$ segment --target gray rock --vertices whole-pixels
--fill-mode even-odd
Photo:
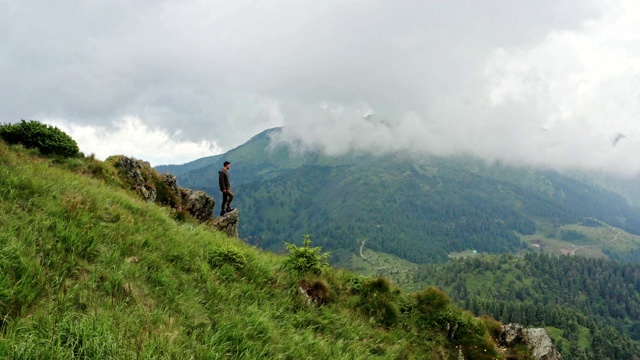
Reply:
[[[190,213],[190,214],[201,222],[206,222],[212,219],[212,215],[215,204],[215,200],[203,191],[194,191],[190,189],[183,189],[181,192],[181,198],[182,208]]]
[[[237,208],[232,211],[227,213],[223,216],[218,217],[214,219],[207,223],[214,228],[225,233],[230,237],[238,238],[238,230],[239,212]]]
[[[519,343],[525,344],[531,351],[533,358],[537,360],[562,360],[562,356],[555,346],[546,332],[544,328],[525,328],[521,325],[517,324],[508,324],[503,327],[503,331],[499,339],[499,343],[504,346],[509,347]]]
[[[179,186],[178,188],[177,181],[177,177],[174,175],[167,172],[165,172],[162,174],[164,182],[176,195],[180,195]]]
[[[132,184],[132,189],[142,195],[143,199],[151,202],[155,201],[157,194],[156,189],[151,186],[149,186],[147,181],[142,174],[141,169],[146,168],[151,169],[150,163],[123,156],[119,158],[118,164],[124,171]]]
[[[177,177],[167,172],[161,175],[162,179],[170,191],[175,195],[177,204],[172,204],[176,210],[183,210],[187,212],[202,223],[212,220],[212,215],[215,204],[215,200],[203,191],[194,191],[190,189],[180,189],[177,184]],[[118,161],[117,166],[122,169],[131,187],[134,191],[142,196],[144,200],[152,202],[156,200],[157,196],[157,192],[154,177],[157,179],[158,174],[150,165],[148,162],[127,157],[121,156]],[[237,228],[235,233],[237,238]]]

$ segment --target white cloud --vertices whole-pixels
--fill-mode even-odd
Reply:
[[[186,140],[180,140],[176,134],[172,135],[161,129],[152,129],[145,125],[139,117],[127,116],[113,122],[113,131],[95,125],[80,125],[57,119],[49,119],[44,122],[57,126],[71,136],[78,144],[84,155],[95,154],[96,158],[103,160],[112,155],[124,155],[148,161],[154,166],[165,164],[180,164],[190,161],[196,158],[220,154],[222,151],[215,142],[201,140],[197,142]]]
[[[336,154],[351,151],[383,152],[405,150],[443,154],[467,152],[489,159],[503,159],[562,167],[576,166],[614,170],[640,171],[637,159],[630,155],[638,151],[638,74],[640,5],[628,0],[423,1],[401,2],[384,0],[262,1],[239,0],[231,1],[169,0],[125,2],[109,0],[98,2],[20,0],[8,3],[0,15],[0,121],[58,119],[88,152],[107,155],[125,152],[140,159],[152,155],[157,163],[181,162],[235,147],[266,128],[286,125],[286,141]],[[124,126],[165,141],[131,138]],[[620,133],[626,136],[613,147],[612,139]]]
[[[630,175],[640,172],[640,160],[634,155],[640,151],[640,28],[640,7],[631,1],[614,2],[608,11],[573,28],[551,28],[534,42],[507,46],[495,46],[479,52],[475,63],[466,58],[451,57],[451,61],[461,61],[477,70],[461,69],[462,77],[455,73],[456,66],[442,68],[444,78],[417,67],[413,77],[404,78],[409,85],[417,80],[432,81],[443,88],[431,95],[434,84],[423,84],[410,93],[392,89],[408,98],[394,109],[373,101],[361,103],[332,102],[332,108],[294,108],[283,111],[288,128],[275,140],[298,144],[303,144],[335,154],[353,151],[385,152],[405,150],[439,154],[469,153],[491,160],[501,160],[563,168],[579,167]],[[377,114],[371,119],[364,119],[358,109],[369,106]],[[453,49],[444,55],[458,55],[461,49]],[[625,136],[614,144],[614,140],[620,133]]]
[[[535,148],[523,148],[531,154],[519,154],[526,160],[563,166],[576,166],[622,173],[636,173],[640,171],[640,161],[634,154],[640,152],[640,7],[634,2],[626,1],[598,21],[589,22],[582,31],[566,31],[552,32],[533,48],[512,50],[497,49],[487,63],[485,75],[488,80],[487,92],[490,106],[497,109],[509,106],[526,109],[536,114],[535,123],[542,131],[525,134]],[[615,144],[611,141],[619,134],[623,134],[625,138]]]

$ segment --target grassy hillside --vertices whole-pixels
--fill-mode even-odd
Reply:
[[[455,359],[461,351],[467,359],[505,358],[489,338],[499,324],[486,319],[479,319],[453,305],[445,294],[431,287],[414,294],[405,294],[383,279],[366,278],[342,271],[332,270],[317,276],[295,274],[282,268],[284,257],[265,252],[193,222],[177,223],[171,210],[141,201],[136,195],[120,188],[109,163],[86,158],[59,160],[42,158],[33,152],[19,147],[9,147],[0,140],[0,349],[0,357],[11,359],[67,359],[71,358],[112,359],[306,359]],[[296,289],[302,278],[320,287],[328,303],[323,306],[307,306]]]

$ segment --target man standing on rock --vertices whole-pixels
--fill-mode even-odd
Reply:
[[[222,203],[220,216],[224,216],[228,212],[235,210],[231,207],[231,203],[234,199],[234,195],[231,190],[230,178],[228,171],[230,168],[231,164],[229,161],[225,161],[222,168],[219,172],[219,186],[222,193]]]

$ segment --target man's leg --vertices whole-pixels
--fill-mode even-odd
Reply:
[[[234,198],[234,194],[230,191],[229,191],[225,194],[227,194],[227,199],[225,211],[230,211],[234,209],[232,207],[231,209],[231,204]]]
[[[225,214],[225,209],[227,208],[228,196],[227,192],[223,192],[222,195],[222,201],[220,217],[221,216]]]

